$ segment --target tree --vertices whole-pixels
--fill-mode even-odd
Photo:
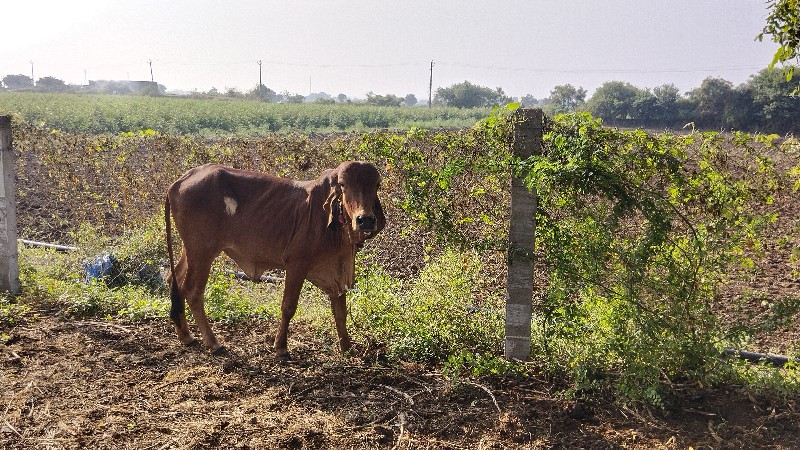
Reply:
[[[226,88],[226,92],[225,95],[232,98],[239,98],[243,97],[243,95],[239,90],[235,88],[229,87],[230,88]]]
[[[723,111],[723,125],[731,129],[742,130],[753,129],[757,127],[757,121],[755,117],[755,113],[753,99],[753,90],[745,84],[738,86],[732,91]]]
[[[673,110],[675,105],[681,97],[679,88],[673,84],[664,84],[653,89],[653,94],[656,99],[656,103],[662,110],[665,116],[670,116],[669,112]]]
[[[556,86],[551,90],[550,95],[544,108],[545,113],[552,116],[556,114],[566,113],[575,111],[578,107],[584,104],[587,92],[585,89],[579,87],[577,88],[570,84]]]
[[[316,92],[312,93],[305,97],[305,102],[312,103],[335,103],[335,100],[328,94],[324,92]]]
[[[719,128],[733,125],[725,121],[726,111],[734,102],[734,93],[733,84],[729,81],[720,78],[708,77],[702,82],[700,86],[689,93],[690,97],[696,101],[696,121],[699,126],[707,128]]]
[[[652,123],[658,118],[659,114],[657,104],[658,104],[656,96],[647,89],[638,89],[638,87],[631,106],[630,116],[637,121],[640,125]]]
[[[615,81],[611,81],[605,83],[599,87],[587,102],[586,107],[594,116],[599,117],[611,124],[621,123],[627,120],[635,119],[633,105],[639,91],[639,89],[627,82]]]
[[[37,89],[42,91],[49,92],[63,92],[67,90],[67,86],[64,81],[53,77],[48,76],[39,79],[36,85]]]
[[[654,120],[661,126],[676,122],[678,110],[678,103],[681,98],[680,91],[674,84],[664,84],[653,89],[653,95],[655,99],[655,115]]]
[[[275,91],[262,84],[260,84],[255,86],[255,88],[247,93],[245,97],[250,98],[264,102],[270,102],[276,93]]]
[[[2,80],[3,85],[10,90],[15,90],[30,89],[34,87],[34,83],[32,78],[25,75],[6,75]]]
[[[346,94],[340,93],[339,95],[338,93],[337,100],[338,102],[343,103],[348,101],[348,98]]]
[[[475,85],[465,80],[463,83],[456,84],[446,88],[437,88],[434,99],[436,103],[442,103],[451,106],[462,108],[485,107],[497,105],[509,102],[511,98],[507,97],[500,86],[494,90],[490,88]]]
[[[765,132],[800,132],[800,123],[797,119],[800,115],[800,98],[790,95],[794,88],[793,83],[776,71],[765,69],[752,76],[745,85],[751,94],[752,113],[755,125]]]
[[[773,42],[779,45],[768,68],[772,70],[777,63],[784,63],[794,60],[800,63],[800,0],[772,0],[768,4],[771,11],[767,19],[767,23],[757,38],[763,41],[764,35],[770,35]],[[791,81],[795,70],[795,66],[788,66],[786,70],[786,81]],[[800,84],[794,89],[793,94],[800,94]]]
[[[367,93],[367,99],[366,103],[370,105],[383,106],[395,107],[399,107],[404,100],[392,94],[382,95],[376,95],[371,92]]]
[[[304,103],[306,97],[301,94],[291,94],[287,91],[284,91],[283,93],[275,97],[281,98],[284,102],[289,103],[297,104]]]
[[[408,94],[404,97],[403,102],[403,104],[407,106],[413,106],[415,105],[419,102],[414,94]]]
[[[540,100],[536,98],[531,94],[527,94],[521,98],[520,101],[524,106],[529,107],[540,105],[541,105],[545,102],[544,100]]]

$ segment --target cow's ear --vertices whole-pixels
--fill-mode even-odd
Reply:
[[[338,174],[334,171],[328,178],[330,189],[328,197],[323,205],[323,209],[327,214],[326,227],[333,229],[337,229],[341,226],[340,217],[342,213],[341,196],[341,188],[338,182]]]
[[[336,230],[342,226],[341,219],[342,213],[343,215],[341,202],[337,199],[334,199],[329,207],[327,223],[327,228]]]

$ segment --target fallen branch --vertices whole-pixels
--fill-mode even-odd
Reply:
[[[12,432],[18,436],[18,437],[22,438],[23,436],[6,420],[4,420],[5,424],[6,425],[2,427],[2,430],[7,430]]]
[[[708,421],[708,428],[709,432],[714,439],[717,443],[722,443],[723,439],[718,435],[714,429],[712,421]]]
[[[411,396],[404,392],[390,386],[384,385],[382,384],[378,386],[380,386],[386,389],[396,393],[400,395],[404,396],[409,403],[409,405],[413,406],[414,404],[413,398]]]
[[[486,392],[490,397],[494,404],[499,414],[502,414],[501,408],[500,408],[498,403],[493,393],[486,387],[480,384],[473,382],[467,382],[470,384],[480,388]]]
[[[85,321],[83,322],[73,322],[77,326],[98,326],[116,329],[122,331],[126,333],[131,333],[131,330],[123,326],[111,323],[100,322],[94,321]]]

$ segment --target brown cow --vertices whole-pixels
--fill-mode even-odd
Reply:
[[[385,218],[377,195],[380,179],[377,169],[370,163],[349,161],[326,171],[316,180],[299,181],[211,164],[190,169],[169,188],[165,201],[167,244],[171,268],[171,317],[180,340],[187,345],[195,342],[186,320],[184,298],[188,302],[206,346],[217,354],[225,350],[213,333],[204,310],[203,295],[213,261],[222,251],[229,255],[251,279],[258,280],[265,270],[285,268],[285,284],[281,307],[281,319],[274,343],[277,358],[288,360],[287,337],[289,322],[295,313],[303,281],[307,279],[329,295],[341,352],[347,351],[351,344],[346,328],[346,290],[353,286],[356,248],[384,228]],[[170,211],[182,241],[182,254],[176,266],[171,243]]]

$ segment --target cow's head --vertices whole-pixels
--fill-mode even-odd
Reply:
[[[325,208],[328,213],[328,228],[346,227],[351,231],[350,235],[360,236],[359,241],[372,237],[385,227],[385,217],[377,193],[380,183],[380,176],[375,166],[366,162],[347,161],[339,165],[330,176],[331,182],[331,192],[325,204]]]

